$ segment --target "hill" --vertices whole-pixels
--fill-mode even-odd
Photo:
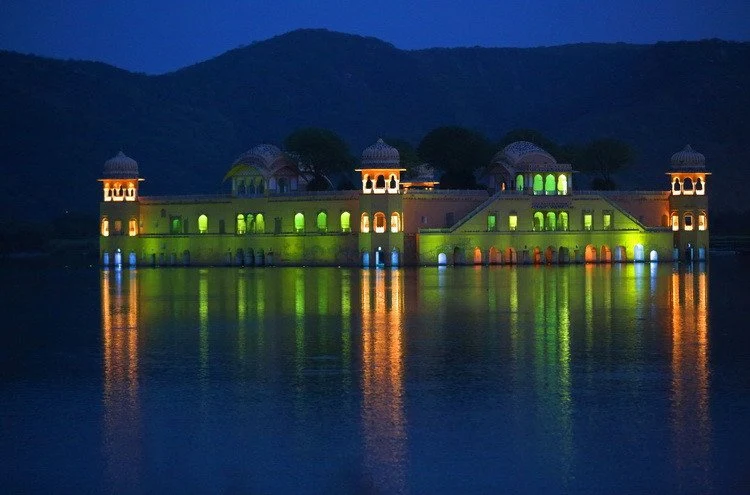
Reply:
[[[715,172],[712,201],[717,208],[742,208],[740,183],[750,164],[750,44],[714,41],[658,43],[654,45],[586,44],[536,48],[465,48],[404,51],[380,40],[320,30],[300,30],[230,51],[215,58],[168,74],[154,76],[132,73],[100,63],[56,60],[0,51],[0,146],[5,180],[0,182],[0,216],[44,218],[69,210],[95,211],[99,195],[98,178],[103,161],[121,149],[139,161],[146,194],[211,192],[222,190],[221,177],[238,154],[261,142],[278,143],[296,127],[312,125],[330,128],[346,139],[355,155],[379,136],[398,136],[416,142],[435,126],[457,124],[477,129],[494,140],[517,127],[535,128],[562,142],[581,142],[596,137],[615,137],[630,142],[638,152],[638,162],[619,178],[624,187],[662,188],[670,154],[689,143],[706,155],[709,168]]]

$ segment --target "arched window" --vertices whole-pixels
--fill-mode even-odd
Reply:
[[[684,230],[687,231],[692,231],[694,227],[693,222],[693,217],[692,213],[685,213],[684,218]]]
[[[294,219],[294,226],[295,232],[303,232],[305,227],[304,216],[301,212],[299,212],[295,214]]]
[[[138,232],[138,226],[137,221],[134,217],[129,220],[128,228],[128,232],[129,236],[136,236]]]
[[[360,231],[363,233],[369,233],[370,231],[370,221],[368,213],[364,212],[363,214],[362,212],[361,218]]]
[[[254,231],[258,233],[264,233],[265,231],[265,223],[264,216],[262,213],[258,213],[255,218],[255,229]]]
[[[373,222],[374,232],[379,233],[384,233],[386,229],[386,218],[384,212],[376,212],[373,218]]]
[[[398,188],[398,186],[395,175],[391,174],[388,188],[389,192],[396,192]]]
[[[265,183],[263,179],[261,178],[258,183],[257,188],[257,193],[259,194],[263,194],[265,189]]]
[[[327,213],[324,211],[320,211],[317,216],[316,223],[317,229],[322,232],[328,231],[327,230]]]
[[[707,230],[707,217],[705,213],[706,212],[700,212],[698,216],[698,230],[703,231]]]
[[[244,179],[238,181],[237,186],[237,195],[242,196],[246,195],[246,188]]]
[[[555,195],[556,187],[555,179],[553,175],[552,174],[548,174],[545,179],[545,195]]]
[[[371,191],[373,187],[373,182],[369,175],[365,175],[365,178],[363,186],[363,191],[367,193],[367,192],[371,192]]]
[[[557,230],[556,214],[553,212],[548,212],[546,216],[546,230],[548,230],[552,231]]]
[[[521,173],[516,176],[516,190],[521,191],[525,190],[524,189],[524,177]]]
[[[100,231],[102,236],[106,237],[109,236],[110,231],[109,230],[109,221],[107,217],[103,217],[101,220],[101,226]]]
[[[518,221],[517,214],[515,211],[511,211],[509,215],[509,229],[510,231],[514,231],[517,229],[517,225]]]
[[[133,201],[136,199],[135,196],[135,185],[132,181],[128,183],[127,196],[127,200],[129,201]]]
[[[679,178],[675,178],[673,184],[673,193],[674,195],[678,195],[681,194],[681,187],[680,183]]]
[[[342,232],[348,232],[351,230],[350,223],[350,212],[346,211],[345,211],[341,213],[340,220],[341,228]]]
[[[673,231],[678,231],[679,229],[679,217],[677,213],[673,212],[671,215],[671,226]]]
[[[375,189],[378,190],[384,190],[386,186],[385,182],[385,178],[383,175],[379,175],[376,180],[375,185]]]
[[[539,231],[543,230],[544,226],[544,214],[541,212],[537,212],[534,214],[533,221],[533,230],[535,231]]]
[[[567,231],[569,227],[568,226],[568,213],[566,212],[560,212],[559,215],[559,230],[563,231]]]
[[[183,234],[182,222],[182,218],[179,216],[170,217],[170,234]]]
[[[568,190],[568,186],[567,177],[565,174],[561,174],[558,178],[557,183],[557,194],[560,195],[567,195]]]
[[[240,214],[238,214],[236,220],[236,232],[238,235],[242,235],[246,233],[247,225],[244,215]]]
[[[491,232],[496,230],[496,223],[497,217],[495,213],[494,213],[487,215],[487,232]]]
[[[401,225],[400,216],[398,212],[393,212],[391,215],[391,232],[396,233],[400,232],[401,228]]]
[[[701,178],[698,178],[695,183],[695,191],[697,195],[703,195],[704,193],[704,186]]]
[[[683,184],[683,194],[689,195],[694,193],[694,190],[693,183],[692,179],[688,177],[684,179]]]
[[[208,229],[208,217],[204,214],[203,214],[199,216],[198,221],[198,230],[200,234],[202,234],[207,233]]]
[[[668,215],[664,214],[663,214],[661,218],[661,226],[664,227],[669,227],[669,219]]]
[[[114,234],[117,235],[122,235],[122,221],[115,218],[114,223]]]
[[[543,180],[542,175],[538,174],[534,176],[533,183],[533,193],[534,195],[538,195],[543,193]]]
[[[255,233],[256,231],[256,224],[254,215],[250,213],[248,213],[245,220],[246,226],[246,232],[251,233]]]

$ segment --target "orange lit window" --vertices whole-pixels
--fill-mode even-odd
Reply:
[[[400,231],[401,229],[401,224],[400,217],[399,213],[395,212],[391,214],[391,232],[396,233]]]
[[[692,231],[693,229],[693,218],[692,214],[687,213],[689,214],[685,214],[684,219],[684,230],[687,231]]]
[[[136,236],[137,234],[137,223],[136,219],[130,219],[129,222],[129,227],[128,232],[129,236]]]
[[[370,229],[370,225],[369,216],[367,213],[362,213],[361,220],[360,231],[363,233],[369,233]]]
[[[700,213],[698,217],[698,230],[704,231],[707,227],[707,221],[706,216],[704,213]]]
[[[109,236],[109,220],[105,217],[103,217],[101,223],[101,235],[107,237],[105,236]]]
[[[679,216],[675,213],[674,212],[671,216],[671,222],[672,230],[675,231],[679,230]]]
[[[377,212],[374,216],[374,231],[377,233],[384,233],[386,229],[386,218],[383,212]]]
[[[680,195],[681,193],[681,185],[679,179],[680,178],[675,178],[673,184],[673,194],[676,195]]]

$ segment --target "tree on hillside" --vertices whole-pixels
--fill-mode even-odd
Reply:
[[[418,147],[417,152],[421,160],[444,172],[441,178],[441,188],[453,188],[464,189],[477,187],[473,174],[476,169],[486,166],[490,161],[493,150],[492,145],[482,134],[462,127],[452,126],[437,128],[431,131],[423,138]]]
[[[582,149],[577,165],[580,171],[591,173],[597,175],[592,181],[592,189],[607,190],[615,189],[616,185],[611,175],[620,170],[633,162],[635,157],[634,149],[628,144],[620,140],[608,138],[601,138],[593,141]]]
[[[298,160],[298,165],[302,174],[307,176],[309,181],[308,190],[325,190],[334,188],[329,177],[334,174],[350,172],[354,161],[347,144],[335,132],[321,128],[309,127],[296,130],[287,136],[284,141],[285,149]]]

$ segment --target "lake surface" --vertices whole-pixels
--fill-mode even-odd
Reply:
[[[539,267],[462,267],[374,270],[327,268],[194,268],[114,270],[1,266],[2,301],[0,485],[7,491],[50,493],[136,492],[279,493],[490,493],[507,492],[662,493],[749,492],[750,484],[750,259],[728,256],[691,269],[665,264]]]

